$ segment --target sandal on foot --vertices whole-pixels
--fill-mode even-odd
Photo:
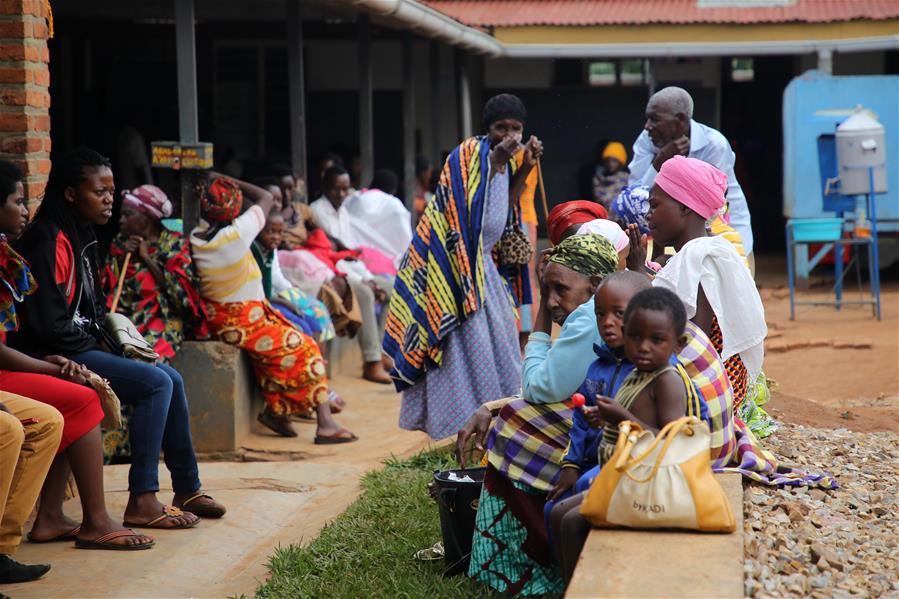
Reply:
[[[286,423],[277,419],[264,411],[258,415],[258,422],[262,424],[274,432],[281,436],[288,437],[297,437],[298,434]]]
[[[314,439],[314,444],[339,444],[352,442],[358,440],[357,436],[345,428],[342,428],[332,435],[316,435]]]
[[[35,543],[42,543],[65,542],[76,540],[81,530],[80,524],[68,532],[46,540],[35,540],[30,532],[27,537],[30,542]]]
[[[122,551],[132,551],[149,549],[155,545],[155,540],[150,540],[149,542],[137,544],[127,544],[115,543],[111,541],[125,537],[131,537],[146,536],[137,534],[131,529],[127,530],[121,530],[108,533],[93,540],[87,540],[75,539],[75,548],[82,549],[117,550]]]
[[[173,506],[183,511],[192,513],[197,516],[207,518],[221,518],[226,512],[226,508],[221,504],[217,502],[209,495],[202,492],[197,492],[179,505]],[[206,498],[213,501],[211,503],[192,503],[201,498]]]
[[[178,508],[167,505],[163,507],[163,513],[157,517],[143,523],[123,521],[123,526],[134,528],[144,528],[168,530],[186,529],[195,527],[199,522],[199,518],[185,525],[171,526],[161,525],[163,521],[171,520],[184,515],[186,513]]]

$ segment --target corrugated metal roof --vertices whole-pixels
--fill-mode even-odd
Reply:
[[[899,18],[899,0],[796,0],[780,6],[701,7],[696,0],[420,0],[425,4],[470,26],[493,27],[538,26],[582,26],[660,24],[739,24],[799,22],[818,23],[857,20],[879,20]]]

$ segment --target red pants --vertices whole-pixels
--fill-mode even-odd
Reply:
[[[21,372],[0,371],[0,390],[19,395],[53,406],[64,416],[62,439],[58,449],[60,453],[91,430],[101,422],[104,416],[98,395],[91,388],[74,384],[51,376]]]

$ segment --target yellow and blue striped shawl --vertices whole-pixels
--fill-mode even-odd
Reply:
[[[440,367],[443,359],[443,340],[481,307],[485,284],[483,245],[481,231],[489,172],[489,142],[485,136],[466,139],[447,157],[434,198],[428,204],[417,226],[411,243],[399,268],[390,302],[382,348],[394,361],[395,366],[391,373],[397,390],[401,391],[411,386],[430,368]],[[500,271],[509,285],[510,307],[531,301],[527,267]],[[517,202],[512,202],[508,224],[522,222]],[[519,166],[513,159],[510,174],[514,174]]]

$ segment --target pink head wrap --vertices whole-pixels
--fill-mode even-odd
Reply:
[[[620,252],[629,245],[629,239],[626,233],[617,222],[612,221],[605,219],[596,219],[583,224],[577,231],[576,235],[597,234],[605,238],[611,242],[615,248],[616,252]]]
[[[133,208],[150,216],[158,220],[171,216],[172,212],[172,204],[164,192],[159,188],[153,185],[145,184],[131,191],[126,190],[122,192],[123,204]]]
[[[724,206],[727,187],[727,175],[712,165],[697,159],[677,155],[665,162],[655,180],[656,184],[674,199],[694,211],[705,219],[710,219]]]

